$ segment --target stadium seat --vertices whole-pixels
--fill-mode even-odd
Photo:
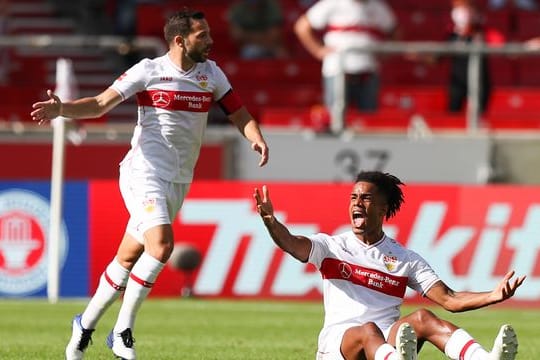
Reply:
[[[529,87],[536,86],[536,87],[540,86],[540,68],[538,65],[540,62],[540,55],[533,55],[519,58],[515,60],[516,66],[516,79],[517,77],[516,84],[522,86]]]
[[[306,59],[302,60],[294,59],[278,60],[274,59],[266,60],[252,60],[230,59],[222,62],[220,65],[234,86],[237,82],[256,84],[266,84],[270,83],[281,86],[285,84],[291,84],[295,86],[304,84],[308,86],[314,85],[320,88],[321,78],[321,67],[320,63],[312,59]]]
[[[361,112],[353,109],[349,109],[346,114],[346,128],[353,129],[358,132],[369,131],[374,131],[378,132],[382,131],[387,132],[401,132],[406,131],[410,123],[412,112],[407,109],[383,109],[373,112]]]
[[[493,85],[496,87],[503,86],[516,86],[519,82],[518,68],[519,64],[518,65],[515,59],[500,55],[491,56],[489,60],[490,71]]]
[[[273,106],[269,107],[265,107],[260,113],[260,122],[263,126],[278,127],[301,128],[310,128],[312,123],[310,115],[310,107],[280,107]]]
[[[500,112],[498,113],[491,113],[484,117],[484,123],[487,129],[494,131],[536,131],[540,130],[540,116],[536,113],[505,112]]]
[[[489,115],[500,114],[507,114],[511,113],[516,114],[536,114],[540,113],[540,103],[538,100],[540,97],[540,90],[535,88],[527,88],[496,88],[493,94],[490,107],[488,111]]]
[[[540,15],[538,11],[534,11],[514,10],[515,24],[514,41],[521,41],[528,40],[534,37],[538,37],[540,34]]]
[[[445,110],[447,101],[445,88],[436,86],[417,86],[411,85],[409,86],[387,86],[382,89],[380,97],[380,105],[381,109],[398,109],[421,113],[430,112],[441,112]]]
[[[414,84],[422,86],[425,85],[445,85],[448,81],[448,62],[444,59],[437,63],[433,64],[427,64],[423,62],[411,61],[406,59],[401,55],[395,55],[384,59],[382,63],[381,74],[381,80],[383,85],[401,85]]]
[[[440,41],[444,40],[448,23],[450,21],[448,9],[432,9],[421,7],[417,9],[405,8],[394,9],[400,31],[401,40],[406,41]]]

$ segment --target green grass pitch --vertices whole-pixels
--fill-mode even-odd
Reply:
[[[322,323],[322,303],[315,302],[261,301],[180,299],[150,300],[144,303],[138,316],[135,335],[138,358],[152,360],[181,359],[188,360],[221,359],[294,360],[315,358],[317,336]],[[64,347],[70,336],[70,323],[72,316],[84,308],[87,300],[62,300],[55,305],[42,300],[0,299],[0,360],[10,360],[63,359]],[[520,342],[518,360],[538,359],[540,355],[540,341],[537,337],[540,330],[540,310],[509,308],[497,306],[460,314],[453,314],[432,308],[437,314],[465,328],[486,348],[490,348],[500,324],[511,323],[516,330]],[[88,349],[86,359],[114,359],[105,343],[105,338],[112,326],[119,305],[118,301],[104,316],[93,336],[93,343]],[[428,343],[420,354],[419,359],[432,360],[447,358]],[[403,314],[412,311],[415,307],[407,306],[402,309]]]

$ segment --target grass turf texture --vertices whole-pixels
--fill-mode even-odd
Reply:
[[[181,359],[214,359],[227,360],[246,359],[313,360],[316,347],[317,336],[323,320],[322,304],[318,302],[294,302],[178,299],[174,300],[151,300],[144,303],[138,316],[135,338],[139,358],[152,360]],[[71,334],[70,325],[72,316],[84,308],[86,301],[62,301],[57,304],[49,304],[44,300],[26,300],[0,299],[0,359],[9,360],[63,359],[64,348]],[[457,314],[452,314],[432,308],[436,313],[468,330],[481,344],[490,349],[500,325],[511,322],[516,330],[520,344],[518,360],[535,359],[540,353],[540,341],[537,334],[540,321],[540,310],[522,309],[509,309],[498,307]],[[104,316],[93,336],[93,342],[88,349],[86,359],[114,359],[105,342],[105,338],[113,325],[119,305],[118,301]],[[429,344],[425,345],[418,359],[447,359]],[[408,314],[414,307],[407,306],[402,309],[402,314]]]

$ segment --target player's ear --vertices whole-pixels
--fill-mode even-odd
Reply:
[[[185,43],[184,38],[180,35],[178,35],[174,37],[174,42],[176,46],[183,48],[185,48]]]

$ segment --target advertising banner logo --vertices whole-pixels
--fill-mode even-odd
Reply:
[[[50,219],[49,184],[44,182],[0,182],[0,296],[45,296],[48,276],[48,255]],[[61,273],[60,296],[84,296],[88,295],[87,244],[87,210],[86,184],[66,184],[64,219],[59,240]]]

